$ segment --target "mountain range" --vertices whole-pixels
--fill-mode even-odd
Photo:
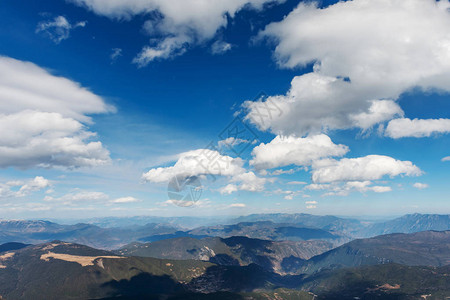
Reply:
[[[109,223],[102,218],[104,225],[129,224],[122,227],[102,227],[92,224],[83,223],[63,225],[48,221],[12,220],[0,220],[0,243],[17,242],[32,244],[43,243],[55,240],[63,240],[109,250],[117,249],[133,242],[152,242],[174,238],[187,237],[199,239],[209,237],[217,237],[226,238],[236,236],[243,236],[251,238],[278,241],[303,241],[322,240],[332,243],[335,247],[357,238],[363,238],[392,233],[410,233],[428,230],[436,230],[441,231],[450,229],[450,215],[429,215],[413,214],[382,222],[369,222],[330,216],[317,216],[305,214],[257,214],[236,218],[222,218],[216,222],[226,222],[223,224],[186,228],[179,224],[183,223],[198,224],[204,222],[213,223],[211,218],[180,217],[176,218],[148,217],[112,218]],[[161,223],[150,223],[143,225],[130,225],[137,219],[141,223],[148,220],[161,221]]]
[[[141,299],[218,299],[424,299],[444,299],[450,296],[449,260],[450,252],[449,244],[450,231],[428,231],[412,234],[391,234],[368,239],[358,239],[304,261],[298,268],[298,275],[278,274],[265,267],[264,260],[250,262],[241,260],[239,264],[231,265],[222,261],[178,260],[136,256],[131,252],[125,256],[120,253],[94,249],[86,246],[58,241],[25,247],[0,253],[0,295],[6,299]],[[261,246],[267,247],[259,253],[264,258],[273,254],[270,250],[279,252],[284,246],[267,244],[263,241],[241,238],[217,239],[234,255],[241,255],[249,248]],[[160,256],[173,249],[180,239],[168,243],[154,242],[160,245],[151,251]],[[207,240],[192,241],[194,247],[212,242]],[[179,247],[171,255],[185,254]]]

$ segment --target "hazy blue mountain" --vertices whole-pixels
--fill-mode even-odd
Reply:
[[[232,223],[247,222],[270,221],[274,223],[289,223],[304,227],[324,229],[325,230],[330,230],[350,235],[360,230],[365,227],[365,223],[355,219],[335,217],[330,215],[324,216],[319,216],[308,214],[287,214],[278,213],[274,214],[255,214],[239,217],[232,220]]]
[[[168,217],[146,216],[135,216],[133,217],[107,217],[83,219],[71,220],[63,220],[55,219],[54,222],[64,224],[71,225],[79,223],[84,223],[94,225],[105,228],[130,227],[143,226],[150,223],[164,224],[186,229],[191,229],[202,226],[209,226],[221,224],[228,224],[232,217]]]
[[[304,227],[300,225],[285,223],[274,223],[270,221],[259,221],[255,222],[243,222],[231,225],[221,225],[206,227],[200,227],[189,231],[190,234],[203,236],[216,236],[225,238],[235,236],[243,236],[251,238],[271,240],[275,241],[288,240],[293,241],[316,240],[323,240],[328,241],[334,244],[341,244],[350,240],[348,236],[343,235],[341,232],[337,232],[316,228]]]
[[[180,229],[170,225],[158,224],[148,224],[143,226],[124,228],[103,228],[88,224],[62,225],[47,221],[27,221],[16,220],[12,221],[0,221],[0,243],[4,243],[13,241],[17,242],[35,244],[46,242],[53,240],[63,240],[88,245],[94,247],[108,249],[116,249],[122,246],[137,240],[150,234],[155,235],[173,233]]]
[[[364,237],[368,237],[392,233],[411,233],[430,230],[441,231],[450,230],[450,215],[426,214],[409,214],[389,221],[374,223],[361,230],[357,235]]]
[[[392,234],[379,236],[372,238],[355,240],[310,259],[303,266],[299,268],[299,273],[313,273],[325,269],[333,269],[366,265],[372,265],[390,263],[396,263],[411,266],[433,266],[437,267],[441,266],[450,265],[450,231],[427,231],[409,234]]]

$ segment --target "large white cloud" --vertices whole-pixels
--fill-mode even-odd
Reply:
[[[30,62],[26,62],[7,57],[0,56],[0,113],[16,113],[27,109],[45,112],[54,112],[59,113],[65,117],[69,117],[84,122],[88,122],[92,120],[88,115],[93,114],[106,113],[114,110],[114,108],[107,105],[103,99],[82,86],[78,83],[66,78],[53,75],[46,70]]]
[[[178,175],[194,176],[207,175],[228,176],[232,176],[244,173],[243,162],[240,158],[233,158],[229,156],[223,155],[217,151],[208,149],[198,149],[179,154],[177,162],[173,166],[167,167],[160,167],[151,169],[142,175],[143,179],[149,182],[158,183],[169,182],[174,177]]]
[[[50,113],[34,111],[23,111],[18,113],[7,115],[0,114],[0,130],[3,134],[0,137],[0,167],[5,168],[11,166],[23,168],[38,167],[43,167],[45,168],[59,166],[64,167],[76,167],[101,165],[110,162],[109,152],[103,147],[101,142],[88,140],[95,136],[95,134],[85,130],[82,124],[73,119],[63,117],[58,113]]]
[[[431,136],[432,134],[445,133],[450,133],[450,119],[414,119],[403,118],[399,119],[395,119],[390,121],[387,126],[385,131],[385,135],[394,139],[406,137],[414,137],[418,138]]]
[[[140,54],[136,57],[135,62],[141,65],[145,65],[155,59],[160,58],[167,58],[184,53],[189,46],[193,44],[200,43],[213,38],[219,29],[226,26],[228,22],[227,17],[233,17],[239,11],[245,8],[261,9],[265,3],[285,2],[282,0],[160,0],[111,0],[107,1],[99,0],[70,0],[73,2],[86,7],[98,14],[114,18],[122,18],[129,19],[135,15],[152,13],[152,19],[146,22],[144,29],[152,36],[162,36],[155,44],[144,48]]]
[[[428,0],[355,0],[338,3],[320,10],[315,3],[302,3],[282,21],[268,25],[259,36],[271,38],[276,44],[275,53],[276,61],[283,67],[294,68],[314,62],[314,72],[293,78],[291,90],[285,95],[270,97],[269,100],[275,102],[284,114],[270,118],[263,122],[251,116],[264,107],[261,102],[247,102],[248,118],[263,130],[269,129],[278,134],[292,134],[303,135],[310,132],[317,132],[328,129],[342,129],[354,127],[368,128],[378,122],[386,121],[397,115],[402,115],[402,110],[391,100],[396,100],[402,93],[414,87],[426,89],[435,88],[449,91],[450,69],[450,24],[449,2]]]
[[[114,109],[107,105],[102,98],[82,87],[77,83],[65,78],[52,75],[47,71],[34,64],[0,56],[0,129],[2,133],[0,137],[0,168],[13,166],[22,168],[63,166],[68,167],[95,166],[110,162],[109,153],[100,142],[91,140],[95,137],[95,133],[89,132],[83,123],[88,124],[92,122],[90,114],[105,113]]]
[[[299,138],[292,136],[276,136],[271,142],[266,144],[262,143],[254,148],[252,152],[253,158],[249,163],[258,169],[269,169],[279,167],[287,166],[292,164],[300,166],[309,166],[314,161],[325,157],[342,156],[348,152],[348,147],[344,145],[335,145],[328,136],[323,134],[319,135],[309,136],[305,138]]]
[[[422,171],[410,161],[403,161],[397,160],[391,157],[379,155],[367,155],[369,156],[354,158],[344,158],[340,160],[328,159],[320,160],[313,163],[312,179],[314,183],[327,183],[353,181],[358,181],[362,182],[381,179],[385,176],[395,177],[399,175],[412,176],[418,176],[422,174]]]
[[[223,176],[227,178],[229,183],[228,185],[219,189],[222,194],[230,194],[239,190],[255,192],[262,191],[265,184],[269,179],[256,176],[253,172],[247,170],[243,167],[244,161],[239,158],[233,158],[229,156],[223,155],[217,151],[208,149],[199,149],[179,154],[177,162],[173,166],[153,168],[141,176],[145,181],[155,183],[163,183],[168,182],[173,178],[177,176],[182,176],[186,177],[210,175],[215,176]]]

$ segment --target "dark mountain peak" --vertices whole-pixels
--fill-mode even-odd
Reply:
[[[18,250],[32,245],[28,244],[27,244],[15,242],[10,242],[8,243],[7,243],[0,245],[0,253],[3,252],[15,250]]]

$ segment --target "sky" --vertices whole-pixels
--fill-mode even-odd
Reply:
[[[136,215],[183,216],[245,215],[255,213],[289,213],[330,214],[344,216],[391,216],[412,213],[450,213],[449,192],[450,150],[450,2],[445,0],[375,0],[331,1],[253,0],[63,0],[23,1],[3,0],[0,7],[0,219],[81,218]]]

